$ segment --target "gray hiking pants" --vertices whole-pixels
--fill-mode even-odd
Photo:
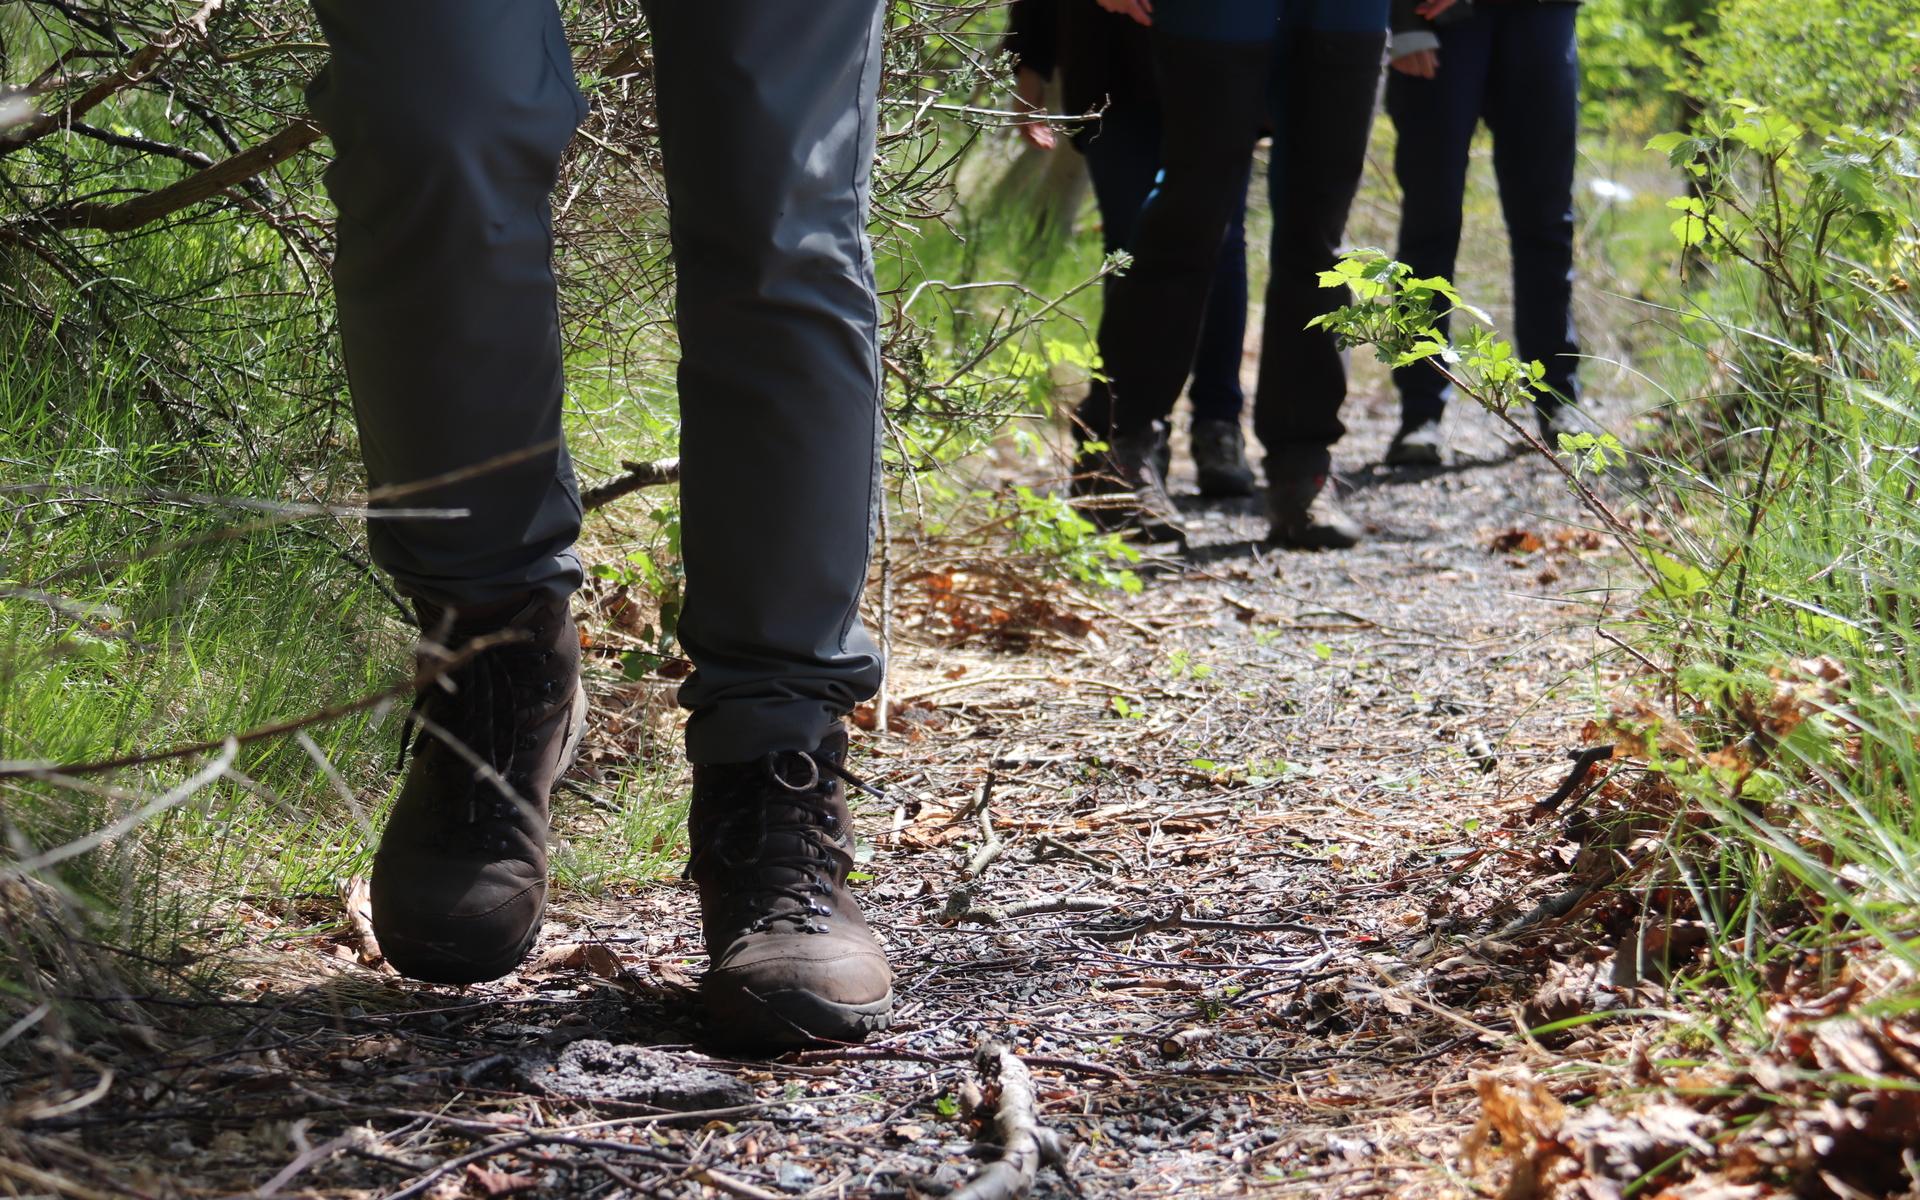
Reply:
[[[878,495],[877,311],[865,219],[874,146],[882,0],[650,0],[671,231],[678,271],[683,543],[688,590],[679,636],[696,669],[681,690],[693,762],[736,762],[783,749],[813,749],[835,721],[877,689],[881,659],[857,619]],[[564,150],[584,112],[554,0],[314,0],[334,56],[308,96],[336,151],[325,181],[340,214],[335,279],[342,339],[370,484],[404,489],[391,503],[468,510],[466,518],[372,521],[372,554],[407,593],[442,606],[487,605],[541,589],[570,594],[583,577],[574,547],[582,512],[561,431],[562,359],[551,258],[550,194]]]

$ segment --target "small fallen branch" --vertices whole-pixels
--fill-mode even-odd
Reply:
[[[1003,906],[975,903],[970,889],[960,887],[950,894],[947,905],[940,916],[943,923],[997,925],[1010,920],[1031,916],[1079,913],[1088,914],[1105,912],[1116,907],[1116,902],[1109,899],[1086,897],[1057,897],[1025,901]]]
[[[1018,1200],[1032,1188],[1041,1164],[1051,1165],[1065,1178],[1065,1156],[1057,1134],[1038,1123],[1032,1079],[1026,1065],[1005,1045],[989,1039],[976,1051],[976,1066],[985,1079],[998,1087],[993,1099],[993,1127],[1001,1149],[1000,1156],[977,1172],[966,1184],[952,1194],[950,1200]]]
[[[1597,763],[1612,759],[1616,747],[1608,744],[1568,752],[1568,756],[1573,765],[1564,781],[1553,793],[1539,801],[1529,813],[1528,822],[1534,823],[1551,814],[1575,794]]]
[[[647,462],[623,461],[621,465],[626,473],[604,483],[588,489],[581,496],[582,508],[587,511],[594,510],[641,489],[675,483],[680,480],[681,466],[678,457]]]

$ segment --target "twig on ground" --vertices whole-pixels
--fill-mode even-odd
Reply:
[[[634,492],[649,487],[677,483],[681,474],[680,460],[676,457],[648,462],[623,461],[621,466],[627,473],[585,491],[580,495],[583,510],[592,511]]]
[[[971,922],[988,925],[1030,916],[1070,913],[1097,913],[1115,907],[1115,902],[1107,899],[1062,897],[1022,902],[1004,906],[971,904],[971,898],[965,889],[959,889],[950,898],[948,911],[942,914],[943,920],[949,919],[955,924]]]
[[[1001,1149],[1000,1157],[984,1167],[952,1195],[951,1200],[1015,1200],[1030,1191],[1042,1163],[1051,1164],[1064,1173],[1064,1155],[1056,1135],[1038,1122],[1031,1075],[1018,1057],[1002,1043],[987,1041],[978,1050],[975,1063],[983,1076],[997,1084],[993,1124]]]
[[[1111,873],[1117,870],[1117,866],[1086,851],[1077,848],[1049,835],[1041,835],[1036,840],[1036,849],[1033,853],[1034,861],[1040,861],[1048,849],[1059,856],[1069,858],[1094,867],[1105,873]]]
[[[89,1188],[57,1175],[23,1163],[17,1163],[0,1156],[0,1175],[17,1180],[34,1188],[44,1189],[50,1193],[71,1197],[75,1200],[113,1200],[108,1194]]]
[[[371,924],[370,884],[364,875],[356,875],[340,881],[339,888],[342,903],[361,963],[370,967],[377,967],[384,963],[384,955]]]
[[[978,809],[978,822],[982,837],[982,844],[972,857],[963,871],[963,878],[976,879],[1006,850],[1007,843],[998,836],[991,823],[990,806],[988,802],[994,778],[990,771],[982,789],[982,794]]]
[[[1564,781],[1553,793],[1539,801],[1528,814],[1528,823],[1534,823],[1552,813],[1578,790],[1596,763],[1613,758],[1615,747],[1609,744],[1568,752],[1573,765]]]

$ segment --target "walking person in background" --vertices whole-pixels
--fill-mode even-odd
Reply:
[[[858,621],[878,489],[878,316],[866,222],[885,8],[880,0],[660,0],[648,4],[677,289],[686,605],[679,636],[695,669],[680,691],[693,779],[687,830],[710,964],[699,988],[711,1029],[731,1043],[758,1048],[861,1037],[887,1025],[892,996],[889,968],[846,883],[853,861],[843,717],[878,688],[882,660]],[[370,524],[371,553],[419,610],[422,664],[452,666],[420,695],[409,723],[415,753],[373,859],[372,923],[389,963],[409,978],[464,985],[511,973],[539,934],[548,891],[549,791],[576,751],[586,713],[571,595],[582,581],[579,500],[562,430],[563,360],[553,269],[550,195],[566,146],[586,112],[554,0],[315,0],[332,56],[308,96],[336,151],[325,180],[340,215],[333,281],[368,482],[411,505],[456,510],[452,520],[397,518]]]
[[[1579,107],[1576,0],[1394,0],[1391,66],[1385,106],[1397,130],[1395,172],[1404,197],[1397,257],[1421,276],[1453,276],[1461,236],[1465,183],[1473,135],[1483,119],[1493,137],[1493,163],[1512,253],[1515,340],[1520,358],[1544,363],[1546,393],[1536,413],[1546,444],[1557,449],[1557,434],[1575,430],[1578,349],[1572,317],[1573,189]],[[1443,460],[1442,418],[1450,390],[1430,365],[1421,362],[1394,372],[1403,419],[1385,460],[1392,465],[1436,465]]]
[[[1331,448],[1345,432],[1338,415],[1347,391],[1346,358],[1331,333],[1307,328],[1309,321],[1349,301],[1339,290],[1320,287],[1319,273],[1333,266],[1363,169],[1386,42],[1389,0],[1099,0],[1102,6],[1150,27],[1163,116],[1162,179],[1140,214],[1131,246],[1135,265],[1110,288],[1099,343],[1115,387],[1112,465],[1135,494],[1136,524],[1149,536],[1184,537],[1157,463],[1165,425],[1198,340],[1217,248],[1233,212],[1247,157],[1265,129],[1275,131],[1269,178],[1274,223],[1254,426],[1264,448],[1272,542],[1302,548],[1347,548],[1363,537],[1360,526],[1338,508],[1331,493]]]
[[[1016,0],[1010,13],[1008,45],[1016,60],[1017,94],[1029,111],[1044,111],[1047,81],[1059,72],[1063,111],[1070,116],[1097,112],[1100,118],[1076,130],[1071,141],[1085,159],[1101,219],[1105,254],[1128,249],[1137,218],[1160,172],[1162,119],[1154,80],[1150,32],[1126,17],[1104,11],[1094,0]],[[1249,298],[1244,223],[1251,154],[1241,167],[1236,193],[1240,197],[1218,251],[1187,391],[1191,409],[1190,443],[1200,494],[1215,497],[1248,496],[1255,490],[1240,420],[1246,399],[1240,378]],[[1106,379],[1097,377],[1075,415],[1081,441],[1109,442],[1111,437],[1112,397]],[[1021,125],[1021,136],[1040,150],[1055,149],[1056,131],[1042,120]],[[1083,456],[1076,477],[1097,487],[1102,465]]]

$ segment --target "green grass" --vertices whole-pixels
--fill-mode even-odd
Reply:
[[[367,566],[363,523],[353,515],[276,513],[275,501],[352,505],[362,482],[330,355],[322,352],[325,313],[296,288],[266,301],[269,266],[246,228],[220,223],[120,247],[119,278],[143,295],[192,295],[153,317],[129,309],[108,333],[82,304],[38,315],[25,306],[0,309],[0,634],[0,760],[82,763],[228,736],[390,688],[410,670],[411,634],[387,589]],[[177,939],[202,952],[230,940],[236,898],[333,894],[340,880],[367,870],[376,827],[392,794],[401,702],[310,727],[310,749],[287,736],[241,747],[230,773],[132,832],[45,872],[90,917],[97,941],[162,956]],[[677,761],[641,762],[632,756],[607,764],[602,799],[560,798],[560,886],[588,893],[658,876],[678,852]],[[206,759],[197,755],[71,781],[0,779],[0,835],[21,859],[111,824],[188,778]],[[663,449],[670,406],[613,402],[602,385],[573,411],[587,481]],[[601,546],[649,536],[648,508],[640,504],[594,519],[589,536]],[[0,993],[30,994],[24,961],[0,954]],[[317,408],[296,381],[329,395]]]

